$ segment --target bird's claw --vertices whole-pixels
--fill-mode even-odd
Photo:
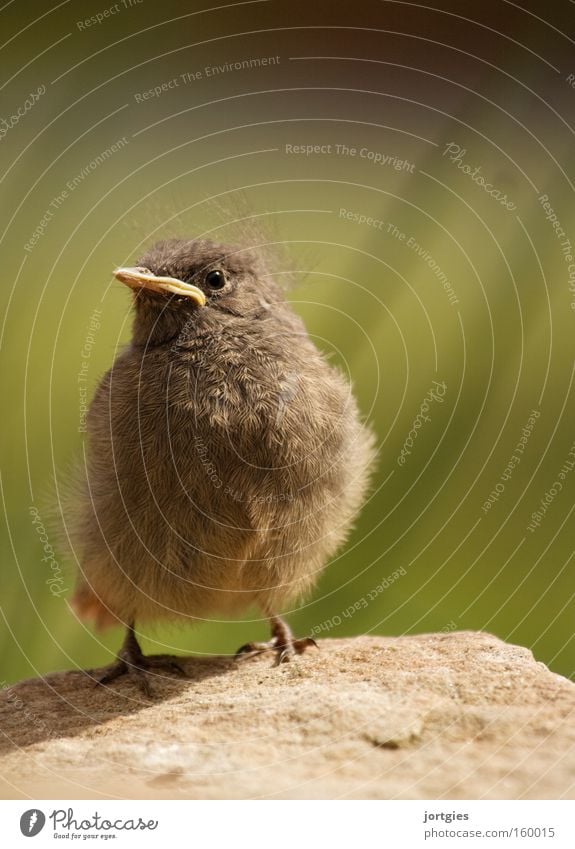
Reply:
[[[149,699],[154,698],[154,691],[150,684],[148,673],[155,670],[169,672],[181,678],[187,675],[177,661],[165,656],[145,656],[131,657],[121,654],[116,661],[99,674],[89,673],[95,681],[95,687],[105,686],[120,677],[126,675],[138,688],[143,695]]]
[[[252,642],[244,644],[235,652],[235,660],[251,659],[268,652],[274,652],[276,656],[275,665],[278,666],[291,660],[294,656],[303,654],[309,646],[319,647],[316,641],[310,637],[299,639],[280,640],[274,636],[269,642]]]
[[[234,656],[237,661],[243,658],[248,659],[259,655],[272,649],[271,642],[269,643],[264,643],[250,642],[243,645],[236,651]]]

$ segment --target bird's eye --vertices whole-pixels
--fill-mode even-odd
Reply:
[[[206,276],[205,280],[207,284],[210,288],[215,290],[222,289],[226,283],[226,279],[223,271],[219,270],[211,270]]]

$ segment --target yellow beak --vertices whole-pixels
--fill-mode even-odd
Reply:
[[[196,286],[171,277],[163,277],[154,275],[149,269],[138,267],[123,267],[115,270],[114,275],[121,282],[133,289],[146,289],[165,294],[172,294],[193,299],[198,306],[205,306],[206,298],[202,290]]]

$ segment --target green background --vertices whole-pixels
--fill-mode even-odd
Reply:
[[[573,390],[575,300],[560,243],[537,197],[547,194],[567,236],[573,234],[574,92],[566,78],[575,67],[573,44],[537,19],[494,3],[473,11],[474,24],[453,13],[406,9],[405,4],[367,3],[360,8],[276,2],[249,3],[208,11],[195,4],[145,1],[81,30],[77,23],[111,6],[69,2],[56,9],[19,3],[4,10],[2,117],[10,117],[39,85],[47,92],[2,138],[2,229],[3,531],[0,637],[1,680],[7,682],[57,669],[105,664],[121,642],[119,631],[97,636],[78,623],[46,583],[51,574],[29,511],[35,506],[44,522],[68,588],[73,587],[75,564],[56,537],[59,501],[83,450],[78,377],[93,310],[103,310],[87,366],[90,392],[130,336],[130,297],[111,275],[114,266],[134,261],[145,245],[162,236],[206,236],[228,242],[277,243],[281,268],[296,270],[289,296],[316,341],[350,376],[362,410],[378,434],[380,449],[373,489],[348,544],[326,570],[311,598],[287,614],[294,630],[340,637],[366,633],[397,635],[439,630],[484,629],[532,649],[536,657],[568,677],[575,671],[573,628],[573,470],[534,534],[526,528],[575,444]],[[255,610],[246,620],[185,629],[160,626],[144,639],[145,650],[220,653],[267,633]],[[444,403],[434,403],[403,468],[396,461],[433,380],[447,384]],[[485,514],[481,507],[502,476],[533,408],[541,412],[523,454],[495,505]],[[464,161],[516,204],[507,211],[443,154],[449,142],[466,150]],[[275,65],[206,75],[205,67],[279,55]],[[452,304],[429,265],[407,244],[411,237],[432,256],[457,295]],[[413,173],[375,164],[358,153],[363,148],[413,163]],[[308,156],[286,153],[286,145],[331,145],[331,151]],[[364,606],[361,600],[399,568],[406,572]],[[48,209],[54,211],[43,234],[29,252],[25,247]],[[140,103],[134,96],[174,79],[181,82]],[[340,209],[376,218],[381,228],[344,219]],[[91,171],[91,164],[123,136],[128,142]],[[55,200],[84,168],[85,178],[58,205]],[[179,74],[199,71],[202,77],[184,86]],[[357,148],[356,156],[337,154],[336,144]],[[553,9],[558,31],[566,24]]]

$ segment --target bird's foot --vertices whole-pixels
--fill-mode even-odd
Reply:
[[[274,652],[276,657],[275,662],[276,666],[289,661],[297,655],[303,654],[309,646],[314,646],[319,649],[317,642],[310,637],[295,639],[287,623],[278,617],[272,617],[271,621],[272,629],[272,638],[266,642],[250,642],[240,647],[235,654],[236,659],[249,659],[268,652]]]
[[[290,660],[298,654],[303,654],[308,647],[312,645],[318,648],[317,642],[313,638],[309,637],[301,639],[294,639],[287,643],[281,644],[275,637],[266,642],[252,642],[242,645],[237,651],[235,655],[236,659],[249,659],[258,656],[263,653],[270,652],[274,652],[276,656],[275,665],[279,665]]]
[[[134,634],[133,629],[129,628],[125,641],[115,661],[98,674],[88,673],[95,681],[97,686],[104,686],[124,675],[135,684],[143,695],[148,698],[154,698],[154,692],[149,679],[150,674],[162,678],[162,673],[171,673],[180,677],[186,677],[184,671],[175,657],[167,655],[144,656]]]

